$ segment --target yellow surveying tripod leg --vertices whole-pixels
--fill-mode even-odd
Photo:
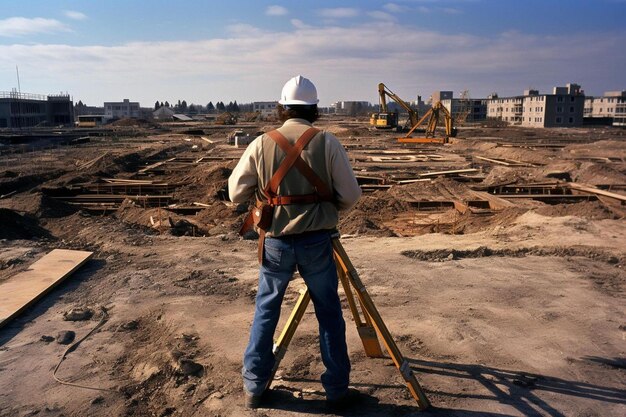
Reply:
[[[303,316],[310,301],[310,296],[307,288],[300,289],[300,295],[280,335],[274,344],[273,351],[275,358],[275,363],[269,379],[267,383],[266,390],[270,388],[276,372],[281,362],[284,357],[288,347]]]
[[[406,383],[412,395],[417,402],[419,410],[424,410],[430,406],[430,404],[427,398],[408,363],[404,358],[394,341],[392,337],[361,280],[341,244],[338,235],[333,237],[332,241],[335,257],[354,288],[365,312],[371,319],[376,330],[381,336],[386,349],[390,355],[395,365],[400,372]]]
[[[361,308],[366,322],[362,322],[358,309],[350,284],[348,277],[341,265],[340,261],[336,258],[337,273],[343,287],[345,295],[357,329],[358,334],[361,339],[365,352],[368,357],[377,358],[383,357],[383,353],[374,328],[369,317],[363,308]]]

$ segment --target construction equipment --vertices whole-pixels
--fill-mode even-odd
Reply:
[[[454,126],[454,120],[447,108],[438,100],[433,106],[407,133],[405,137],[398,138],[398,141],[402,143],[433,143],[444,144],[449,142],[449,137],[455,137],[457,132],[456,128]],[[412,133],[423,124],[427,119],[427,125],[425,129],[425,135],[422,137],[411,137]],[[445,137],[435,137],[437,127],[441,119],[443,119],[445,130]]]
[[[337,268],[337,272],[345,293],[348,305],[354,318],[358,333],[362,341],[365,353],[368,357],[377,358],[383,358],[383,353],[377,335],[381,337],[384,345],[392,360],[404,379],[411,394],[417,402],[419,410],[424,410],[430,406],[429,402],[407,361],[402,355],[381,317],[357,272],[352,264],[339,240],[339,234],[337,231],[332,237],[333,250]],[[269,389],[282,359],[285,354],[298,325],[303,317],[310,300],[308,289],[303,289],[280,335],[274,345],[275,364],[266,388]],[[353,290],[355,291],[360,305],[363,318],[361,318]]]
[[[238,119],[237,115],[235,115],[229,112],[225,112],[218,115],[214,123],[217,125],[233,125],[237,124]]]
[[[387,105],[387,96],[400,105],[403,109],[407,111],[409,117],[406,123],[412,126],[418,123],[418,116],[417,111],[410,107],[408,103],[403,100],[394,93],[383,83],[379,83],[378,87],[380,108],[380,112],[371,114],[370,125],[374,126],[378,129],[383,129],[398,128],[398,112],[390,112]]]

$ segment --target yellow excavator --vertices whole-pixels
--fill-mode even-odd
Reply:
[[[420,120],[415,123],[411,129],[407,132],[406,136],[398,139],[399,142],[404,143],[436,143],[441,144],[448,143],[450,137],[455,137],[457,133],[457,130],[454,126],[454,120],[447,108],[438,100],[433,106]],[[411,134],[422,125],[427,120],[424,137],[411,137]],[[440,120],[443,120],[445,131],[445,137],[435,137],[436,130]]]
[[[398,112],[390,112],[387,105],[387,96],[400,105],[408,113],[409,117],[407,124],[414,126],[418,121],[418,113],[403,100],[394,93],[383,83],[379,83],[378,87],[380,108],[380,112],[372,114],[370,118],[370,125],[371,125],[378,129],[390,129],[398,127]]]

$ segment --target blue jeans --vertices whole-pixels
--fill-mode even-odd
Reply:
[[[265,249],[259,275],[259,284],[254,317],[248,346],[245,352],[242,372],[245,391],[255,395],[262,394],[270,377],[275,361],[272,351],[274,333],[280,316],[282,300],[289,282],[297,267],[307,286],[314,306],[319,326],[321,356],[326,369],[320,378],[328,399],[334,399],[344,394],[348,388],[350,366],[345,337],[345,324],[337,291],[338,279],[334,260],[330,235],[327,230],[296,235],[265,239]]]

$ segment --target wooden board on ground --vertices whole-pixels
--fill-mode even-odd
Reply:
[[[94,252],[59,249],[55,249],[34,263],[27,270],[17,274],[0,284],[0,328],[28,307],[33,304],[70,275],[92,257]]]

